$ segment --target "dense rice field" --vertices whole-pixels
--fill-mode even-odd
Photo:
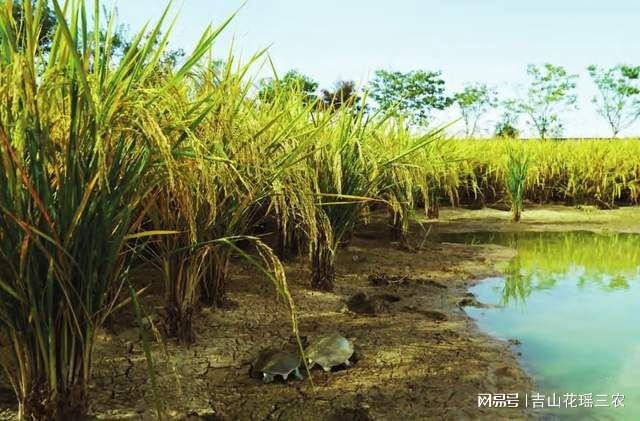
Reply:
[[[505,199],[508,167],[508,150],[517,149],[528,158],[528,168],[525,184],[525,199],[538,203],[561,202],[573,204],[592,204],[605,208],[621,205],[637,204],[640,192],[640,161],[634,159],[640,151],[640,142],[636,139],[616,140],[596,139],[582,140],[578,139],[557,141],[529,139],[524,141],[516,140],[493,139],[489,140],[457,140],[442,148],[451,156],[457,157],[459,162],[443,174],[443,184],[459,182],[456,199],[465,202],[477,200],[487,203]]]
[[[640,141],[636,139],[615,140],[599,139],[582,140],[578,139],[557,141],[529,139],[525,141],[497,139],[487,140],[454,141],[453,148],[463,161],[458,168],[463,190],[481,192],[488,201],[502,198],[505,190],[504,183],[508,166],[507,153],[510,148],[517,148],[528,157],[529,167],[526,179],[525,198],[537,203],[562,202],[577,204],[591,203],[603,207],[637,204],[640,184],[640,161],[634,159],[640,152]]]

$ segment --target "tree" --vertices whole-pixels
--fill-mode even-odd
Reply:
[[[370,93],[380,109],[384,111],[409,118],[414,124],[426,126],[429,122],[433,110],[442,110],[450,106],[453,100],[445,95],[445,83],[440,72],[419,70],[406,73],[396,71],[376,70],[374,79],[370,83]]]
[[[513,125],[507,121],[503,119],[498,122],[495,129],[495,137],[509,139],[516,139],[520,136],[520,131]]]
[[[639,98],[640,94],[639,84],[640,74],[640,66],[636,67],[624,65],[619,65],[606,69],[591,65],[587,69],[599,92],[591,101],[596,105],[598,113],[605,118],[611,129],[614,139],[623,130],[633,124],[640,116]]]
[[[527,92],[526,98],[518,100],[517,110],[528,117],[529,123],[538,133],[542,140],[550,136],[557,137],[561,135],[563,127],[559,113],[575,106],[576,100],[575,92],[577,75],[571,75],[561,66],[556,66],[548,63],[541,66],[531,65],[527,66],[527,73],[531,80]]]
[[[497,106],[497,93],[494,89],[490,88],[485,84],[477,83],[477,84],[465,86],[461,92],[455,94],[453,99],[460,109],[465,126],[465,133],[466,137],[472,137],[476,132],[480,118],[490,109]]]
[[[320,100],[320,105],[325,108],[335,111],[344,106],[348,106],[353,105],[359,102],[360,98],[357,92],[357,89],[354,81],[337,81],[332,90],[324,89],[322,90]]]
[[[514,139],[519,137],[520,133],[517,127],[518,121],[518,117],[517,104],[515,100],[510,99],[503,102],[503,106],[504,110],[499,121],[496,125],[495,132],[495,136],[501,138],[507,138]]]
[[[272,102],[276,97],[278,93],[283,91],[288,92],[298,92],[305,96],[305,101],[310,102],[317,100],[316,92],[318,88],[318,83],[311,78],[295,70],[289,70],[281,79],[273,78],[265,78],[260,81],[258,95],[260,99],[266,102]]]

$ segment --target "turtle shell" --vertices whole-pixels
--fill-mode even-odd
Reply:
[[[340,334],[336,332],[319,337],[307,347],[305,353],[311,367],[318,363],[325,371],[330,371],[332,367],[340,365],[350,365],[349,359],[351,358],[354,352],[354,348],[352,342]]]
[[[294,353],[283,351],[269,350],[259,355],[259,356],[254,364],[254,371],[261,373],[263,381],[268,383],[273,381],[278,376],[282,377],[285,381],[292,374],[299,379],[301,378],[299,368],[302,362],[300,356]]]

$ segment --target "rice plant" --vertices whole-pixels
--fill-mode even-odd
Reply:
[[[367,160],[363,157],[362,143],[365,137],[369,135],[369,128],[362,112],[356,113],[348,106],[334,114],[330,111],[319,111],[316,119],[324,122],[320,137],[323,141],[322,147],[312,156],[310,161],[315,171],[314,176],[320,207],[317,218],[318,235],[311,250],[312,287],[323,290],[331,290],[334,284],[335,272],[335,258],[338,245],[358,220],[359,212],[372,194],[374,189],[372,177],[375,163]]]
[[[396,242],[404,249],[411,250],[412,248],[408,241],[407,236],[409,229],[409,223],[413,218],[414,213],[419,204],[426,205],[432,203],[431,198],[436,189],[432,188],[428,174],[435,162],[435,148],[431,147],[437,142],[431,142],[415,153],[404,155],[403,151],[411,147],[416,137],[407,127],[402,118],[395,120],[391,120],[377,131],[373,133],[372,139],[366,145],[369,155],[379,154],[382,150],[387,157],[403,156],[389,165],[381,166],[380,173],[381,181],[377,195],[385,201],[389,218],[389,224],[392,240]]]
[[[311,183],[304,175],[309,173],[300,168],[304,163],[304,157],[313,145],[315,129],[306,122],[310,107],[304,104],[301,97],[296,104],[288,104],[286,108],[272,108],[248,97],[251,83],[244,83],[239,78],[235,82],[209,87],[215,90],[220,106],[206,117],[198,133],[207,150],[212,151],[219,157],[218,171],[207,180],[216,194],[208,199],[215,207],[211,227],[206,231],[215,238],[248,235],[271,214],[276,213],[282,233],[286,233],[288,222],[293,220],[306,231],[313,230],[315,215]],[[235,252],[221,244],[213,250],[213,259],[203,285],[202,301],[207,304],[221,306],[225,304],[225,292],[228,279],[228,262]]]
[[[166,39],[157,46],[155,40],[163,20],[150,29],[148,38],[141,32],[135,37],[128,53],[118,62],[113,61],[109,46],[113,36],[113,19],[107,21],[106,41],[100,38],[100,6],[94,3],[93,28],[89,22],[84,1],[69,1],[62,6],[54,0],[53,5],[58,21],[50,52],[43,54],[37,43],[45,1],[23,1],[25,19],[21,26],[11,15],[12,2],[7,0],[0,12],[0,26],[3,34],[0,43],[0,94],[3,105],[0,121],[0,275],[0,327],[10,346],[3,348],[2,364],[18,398],[20,417],[26,419],[81,418],[87,411],[87,386],[91,377],[91,357],[96,334],[117,303],[131,267],[124,245],[130,235],[137,231],[141,205],[152,192],[155,165],[161,158],[166,139],[151,105],[163,91],[176,84],[189,69],[188,65],[172,78],[151,86],[149,78],[158,62]],[[147,235],[138,231],[136,237]]]
[[[326,121],[318,135],[319,139],[323,140],[322,146],[309,162],[315,171],[314,178],[319,199],[319,208],[317,229],[318,236],[311,253],[312,287],[321,290],[332,290],[335,282],[335,258],[337,250],[342,241],[349,235],[372,203],[384,203],[390,206],[393,213],[399,210],[397,193],[411,191],[405,185],[413,182],[413,174],[396,170],[404,165],[403,160],[415,155],[440,136],[440,130],[431,131],[421,136],[412,136],[406,143],[389,150],[380,148],[378,143],[372,141],[381,133],[383,128],[389,121],[386,117],[366,114],[365,107],[344,107],[336,112],[332,111],[325,111],[318,113],[318,121]]]
[[[192,318],[200,304],[224,308],[229,303],[226,292],[230,281],[231,259],[238,255],[256,264],[260,262],[279,293],[293,310],[281,263],[270,248],[252,232],[268,218],[276,217],[280,232],[286,235],[292,220],[297,231],[312,232],[315,222],[315,202],[303,157],[314,138],[314,130],[305,119],[310,109],[299,96],[274,108],[249,96],[253,80],[245,80],[249,68],[260,57],[260,53],[241,66],[229,55],[223,68],[214,68],[211,62],[192,72],[193,77],[180,92],[173,92],[162,104],[172,104],[179,121],[193,121],[184,137],[175,136],[180,144],[171,160],[165,163],[170,182],[162,185],[149,213],[154,230],[172,230],[178,234],[157,239],[154,250],[163,276],[165,288],[165,328],[167,335],[183,342],[193,342]],[[247,248],[254,249],[257,259],[249,258]],[[190,98],[196,98],[196,105],[189,107]]]
[[[506,176],[506,184],[510,202],[511,210],[514,222],[520,221],[524,203],[524,194],[528,168],[528,157],[522,148],[512,148],[508,150]]]

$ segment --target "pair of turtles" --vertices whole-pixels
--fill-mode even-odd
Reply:
[[[308,362],[309,370],[317,364],[321,366],[325,371],[330,371],[333,367],[341,365],[349,366],[351,357],[353,356],[354,350],[353,344],[347,338],[336,332],[320,336],[317,340],[313,342],[305,349],[305,355]],[[254,370],[262,374],[262,378],[265,383],[269,383],[274,381],[276,377],[281,376],[285,381],[291,376],[300,380],[302,379],[300,368],[302,361],[299,354],[291,352],[270,350],[260,356],[254,363]]]

